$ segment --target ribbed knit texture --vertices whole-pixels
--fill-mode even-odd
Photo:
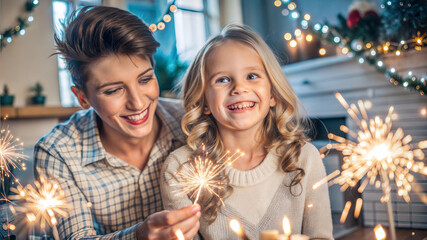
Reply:
[[[319,152],[312,144],[307,143],[303,148],[297,165],[305,170],[306,175],[299,186],[292,187],[294,195],[289,192],[289,186],[296,172],[284,173],[279,166],[279,156],[273,148],[260,165],[248,171],[241,171],[228,166],[225,171],[234,190],[232,195],[225,200],[225,206],[220,209],[216,221],[209,225],[202,217],[199,233],[205,240],[240,239],[229,229],[229,221],[234,218],[241,223],[250,239],[258,239],[260,231],[275,229],[282,233],[282,220],[285,215],[290,219],[293,234],[306,234],[312,239],[333,239],[331,213],[327,186],[323,185],[315,191],[312,187],[314,183],[326,176],[325,170]],[[163,167],[161,181],[161,189],[163,202],[165,209],[177,209],[192,204],[188,196],[184,194],[179,194],[179,190],[173,177],[181,164],[187,161],[192,152],[188,147],[184,146],[170,154]],[[313,203],[313,207],[307,206]]]

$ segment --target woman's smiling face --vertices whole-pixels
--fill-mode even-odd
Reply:
[[[99,60],[91,65],[89,69],[90,71],[89,78],[85,86],[85,94],[80,90],[73,89],[83,108],[89,108],[91,105],[103,122],[103,131],[113,136],[128,138],[136,138],[140,139],[149,135],[152,131],[156,120],[155,115],[159,94],[159,88],[151,62],[148,58],[142,58],[138,56],[118,55],[110,55]]]

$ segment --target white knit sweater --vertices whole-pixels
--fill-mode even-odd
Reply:
[[[229,221],[233,218],[238,219],[250,239],[258,239],[260,231],[276,229],[282,232],[282,220],[285,215],[290,221],[293,234],[306,234],[312,239],[332,239],[332,225],[330,205],[327,186],[323,185],[316,190],[312,188],[313,184],[325,176],[325,170],[319,152],[312,144],[306,143],[302,150],[297,165],[305,170],[305,175],[300,184],[291,189],[297,195],[292,195],[289,190],[289,186],[296,172],[284,173],[279,166],[279,156],[275,149],[269,152],[261,164],[255,168],[248,171],[242,171],[229,167],[225,169],[234,190],[230,197],[225,200],[225,205],[219,211],[216,220],[210,225],[201,218],[201,223],[199,234],[204,240],[240,239],[229,229]],[[188,160],[191,153],[189,146],[184,146],[171,153],[164,163],[161,176],[161,190],[163,202],[165,209],[176,209],[193,204],[186,194],[179,194],[179,189],[174,178],[180,165]]]

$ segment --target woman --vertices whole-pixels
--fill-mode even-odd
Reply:
[[[42,175],[50,181],[59,183],[65,193],[65,198],[70,204],[67,217],[58,217],[58,230],[61,239],[100,238],[105,235],[115,239],[174,239],[176,229],[181,229],[187,239],[193,238],[199,229],[200,206],[190,206],[179,210],[163,211],[159,187],[159,176],[162,163],[169,153],[186,143],[179,124],[183,112],[182,103],[173,100],[159,99],[159,89],[153,68],[153,55],[159,45],[154,39],[147,26],[136,16],[128,12],[115,8],[99,6],[82,8],[70,18],[62,36],[54,36],[59,51],[65,58],[74,83],[72,90],[85,110],[77,112],[66,122],[58,125],[35,145],[35,168],[36,176]]]

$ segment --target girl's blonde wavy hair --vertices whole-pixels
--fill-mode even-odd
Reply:
[[[218,159],[225,151],[215,120],[212,115],[204,115],[204,109],[207,105],[205,97],[206,77],[206,66],[207,60],[211,53],[227,41],[236,41],[247,45],[255,50],[263,62],[266,73],[271,82],[272,95],[277,102],[276,106],[272,107],[266,117],[261,132],[267,152],[277,146],[277,151],[283,156],[280,160],[281,167],[284,172],[297,172],[289,186],[291,194],[295,195],[291,188],[299,183],[305,174],[304,170],[296,166],[303,145],[306,140],[305,134],[306,130],[304,123],[308,122],[306,117],[301,115],[301,105],[296,95],[287,80],[274,54],[260,36],[245,27],[233,24],[226,26],[218,36],[211,38],[199,52],[187,71],[183,81],[182,95],[186,112],[182,121],[182,129],[188,137],[187,143],[194,152],[193,157],[202,154],[200,145],[205,144],[210,160]],[[211,194],[201,194],[202,198],[198,201],[202,207],[202,214],[211,224],[216,218],[217,212],[221,206],[219,199]],[[227,198],[232,192],[232,187],[228,184],[225,188],[217,190],[217,194],[223,199]],[[217,179],[228,182],[228,178],[223,173]]]

